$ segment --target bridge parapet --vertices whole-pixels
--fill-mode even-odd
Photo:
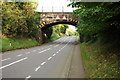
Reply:
[[[73,22],[78,23],[80,22],[76,20],[78,20],[78,17],[71,14],[71,12],[45,12],[40,15],[41,19],[40,23],[40,27],[45,27],[46,24],[49,24],[59,22],[63,22],[67,21],[68,22]]]

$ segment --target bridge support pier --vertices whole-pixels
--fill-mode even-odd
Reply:
[[[84,38],[82,34],[80,34],[80,43],[83,43],[84,42]]]
[[[38,28],[37,35],[37,41],[41,44],[45,42],[45,37],[43,32],[42,32],[41,28]]]

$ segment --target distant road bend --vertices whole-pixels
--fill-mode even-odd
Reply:
[[[66,78],[70,76],[69,72],[70,73],[73,74],[68,70],[72,69],[70,67],[72,62],[72,58],[75,52],[76,52],[75,47],[77,43],[77,36],[65,36],[55,41],[44,44],[41,46],[34,47],[26,49],[15,50],[6,52],[5,51],[3,55],[2,53],[2,58],[1,63],[2,61],[2,67],[1,65],[0,70],[2,70],[2,78],[23,78],[27,79],[32,78]],[[80,71],[76,69],[75,71]],[[83,70],[81,70],[82,72],[80,73],[83,73]],[[79,53],[79,48],[78,51]]]

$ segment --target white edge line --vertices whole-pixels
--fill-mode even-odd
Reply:
[[[2,69],[6,67],[10,66],[14,64],[22,61],[28,58],[26,57],[21,59],[16,61],[4,66],[0,67],[0,69]]]

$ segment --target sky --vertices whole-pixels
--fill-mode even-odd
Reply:
[[[73,31],[77,31],[76,30],[75,26],[71,25],[68,25],[69,28],[67,29],[72,29]]]
[[[38,0],[38,6],[36,10],[34,11],[41,12],[42,12],[42,6],[43,8],[43,12],[52,12],[52,8],[53,6],[53,11],[56,12],[62,12],[62,6],[64,8],[64,12],[72,12],[73,10],[73,8],[71,7],[67,7],[68,4],[71,3],[70,1],[66,0]]]

